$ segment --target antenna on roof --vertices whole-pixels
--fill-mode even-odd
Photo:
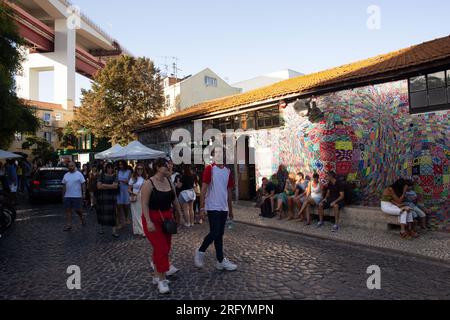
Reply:
[[[182,70],[178,68],[178,62],[179,58],[175,57],[172,57],[173,61],[172,65],[172,69],[173,71],[172,76],[176,78],[177,80],[178,78],[178,71],[182,71]]]
[[[167,77],[173,77],[178,79],[178,72],[183,70],[178,68],[178,60],[180,59],[174,56],[158,56],[158,58],[160,58],[164,59],[164,63],[162,63],[158,64],[162,66],[161,76],[164,78]],[[172,73],[169,73],[169,69],[171,69]],[[174,61],[173,62],[169,64],[170,60]]]

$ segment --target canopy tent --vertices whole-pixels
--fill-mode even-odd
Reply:
[[[117,152],[110,155],[108,159],[115,160],[151,160],[161,158],[165,158],[167,153],[160,151],[154,150],[145,146],[137,141],[132,142],[121,150]]]
[[[0,150],[0,159],[13,159],[22,158],[22,156],[9,152],[2,150]]]
[[[100,160],[108,160],[110,155],[117,152],[121,151],[124,148],[118,144],[117,144],[115,145],[109,149],[95,155],[95,159]]]

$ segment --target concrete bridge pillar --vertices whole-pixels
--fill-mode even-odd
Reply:
[[[66,19],[55,19],[55,41],[54,52],[41,54],[37,53],[28,54],[26,61],[22,64],[23,70],[22,75],[17,77],[17,90],[19,97],[32,100],[39,100],[39,73],[46,71],[54,71],[54,102],[62,105],[64,109],[69,110],[73,109],[75,98],[76,64],[76,30],[68,28]]]

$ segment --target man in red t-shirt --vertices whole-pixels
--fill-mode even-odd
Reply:
[[[233,176],[232,178],[231,170],[223,165],[224,151],[216,148],[212,153],[214,160],[213,164],[206,167],[203,174],[203,180],[200,201],[201,214],[207,211],[210,228],[210,233],[206,236],[200,249],[196,251],[194,262],[197,268],[204,268],[204,261],[205,253],[209,246],[214,242],[216,251],[217,262],[216,266],[217,270],[235,271],[238,267],[223,256],[223,238],[226,222],[228,218],[233,219],[232,202],[232,190],[234,186]]]

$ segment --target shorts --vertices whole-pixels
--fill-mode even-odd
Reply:
[[[323,203],[323,209],[329,209],[331,208],[331,204],[337,199],[326,199]],[[337,203],[340,210],[341,209],[345,206],[343,205],[345,205],[343,200],[342,200]]]
[[[311,199],[316,203],[314,204],[319,205],[321,203],[322,199],[322,197],[311,197]]]
[[[81,198],[64,198],[64,208],[67,209],[81,210],[83,205],[83,199]]]
[[[181,204],[185,204],[192,203],[196,200],[196,196],[197,197],[193,189],[189,189],[191,190],[186,190],[181,192],[178,198],[178,199]]]

